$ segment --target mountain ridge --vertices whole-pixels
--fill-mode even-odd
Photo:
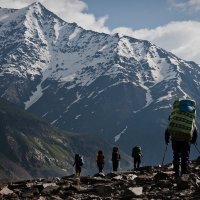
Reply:
[[[33,114],[23,110],[8,102],[0,100],[0,116],[1,120],[0,125],[0,133],[1,137],[0,144],[0,175],[1,179],[5,178],[17,180],[21,178],[21,180],[41,177],[58,176],[64,176],[73,172],[74,155],[77,153],[84,155],[85,165],[83,170],[83,174],[90,174],[96,170],[95,159],[95,153],[101,148],[103,148],[106,158],[107,165],[104,169],[108,170],[110,166],[109,161],[109,155],[112,147],[103,140],[94,136],[86,135],[64,131],[52,126],[46,121],[38,117]],[[122,166],[130,165],[130,158],[123,153],[123,159]]]
[[[160,151],[157,156],[158,149],[163,148],[163,140],[164,130],[167,126],[167,121],[173,101],[178,97],[191,97],[197,101],[197,126],[199,126],[199,108],[198,103],[200,99],[199,89],[200,69],[198,64],[185,61],[147,41],[124,36],[118,34],[112,35],[85,30],[73,23],[64,22],[49,11],[36,8],[32,4],[29,18],[23,18],[25,15],[19,15],[15,22],[7,24],[6,28],[2,25],[0,29],[0,84],[0,96],[44,118],[54,125],[60,128],[81,133],[87,133],[100,136],[109,142],[118,145],[128,153],[135,144],[142,146],[146,155],[144,159],[148,162],[158,163],[158,157],[162,157]],[[25,21],[29,25],[26,30],[18,30],[17,26]],[[15,29],[15,36],[7,37]],[[24,42],[16,38],[27,38]],[[158,141],[154,146],[154,140]]]

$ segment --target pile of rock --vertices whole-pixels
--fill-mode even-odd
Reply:
[[[74,175],[60,178],[38,179],[8,183],[1,183],[0,190],[0,199],[20,199],[42,200],[53,199],[57,200],[61,199],[72,200],[91,200],[93,199],[98,200],[103,199],[107,200],[116,199],[127,199],[125,200],[134,199],[171,199],[169,200],[178,199],[200,199],[200,168],[199,163],[200,159],[190,162],[191,172],[192,173],[184,175],[180,179],[175,179],[172,169],[172,165],[168,165],[163,167],[154,167],[148,166],[140,168],[138,171],[130,171],[114,173],[110,173],[106,175],[102,174],[97,174],[93,176],[85,176],[78,178],[74,176]]]

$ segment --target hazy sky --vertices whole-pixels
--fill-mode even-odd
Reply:
[[[44,6],[68,22],[74,22],[86,29],[91,29],[99,32],[103,32],[111,34],[117,32],[141,39],[146,39],[186,60],[194,61],[200,64],[200,0],[39,0]],[[25,7],[36,0],[0,0],[0,7],[20,8]]]

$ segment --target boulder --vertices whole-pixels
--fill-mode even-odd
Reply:
[[[165,172],[161,171],[159,171],[159,173],[158,171],[154,177],[154,180],[157,181],[162,180],[166,180],[170,178],[171,176],[171,175]]]
[[[152,182],[153,178],[153,176],[151,175],[142,175],[135,178],[135,180],[137,185],[142,185]]]
[[[143,187],[129,187],[125,192],[127,196],[138,197],[143,195]]]
[[[15,193],[7,187],[4,187],[2,190],[1,188],[0,195],[4,196],[5,195],[9,195]]]
[[[116,181],[124,179],[123,178],[123,176],[122,175],[119,175],[114,177],[110,180]]]
[[[51,194],[56,192],[57,190],[58,192],[59,186],[55,185],[56,186],[51,185],[46,187],[42,190],[42,194]]]
[[[104,178],[105,176],[105,174],[101,172],[96,174],[95,173],[94,177],[99,177]]]
[[[114,188],[110,185],[100,184],[96,185],[95,185],[93,189],[94,189],[95,193],[96,193],[101,196],[105,196],[103,197],[110,195],[113,191]]]

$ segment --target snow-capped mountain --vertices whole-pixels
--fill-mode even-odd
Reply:
[[[164,132],[167,125],[167,120],[171,110],[171,104],[177,97],[188,96],[194,98],[197,102],[197,106],[200,100],[199,84],[200,76],[200,66],[192,62],[185,61],[147,41],[137,39],[117,34],[111,35],[85,30],[74,23],[67,23],[48,10],[39,3],[34,3],[27,7],[19,10],[10,10],[0,9],[0,96],[23,107],[28,110],[38,114],[56,126],[69,130],[100,135],[130,153],[132,145],[141,145],[144,152],[144,160],[156,163],[161,160],[162,149],[164,144]],[[199,116],[199,108],[197,107],[197,116]]]

